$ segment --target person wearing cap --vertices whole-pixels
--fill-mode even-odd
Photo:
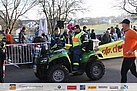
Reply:
[[[121,47],[120,45],[119,48],[123,48],[123,55],[124,57],[121,69],[121,83],[126,83],[127,81],[127,74],[128,70],[130,70],[132,74],[136,77],[137,77],[136,67],[135,63],[136,55],[136,51],[135,51],[137,48],[137,32],[134,30],[130,28],[130,21],[128,19],[124,19],[121,23],[122,23],[123,30],[125,31],[125,37],[124,42]]]
[[[65,45],[65,41],[64,37],[60,32],[60,31],[59,27],[56,27],[54,31],[54,33],[51,38],[51,47],[54,48],[63,48]]]
[[[82,48],[86,46],[87,44],[88,46],[88,36],[85,32],[80,30],[80,26],[79,25],[75,25],[74,28],[74,35],[72,37],[72,47],[73,61],[73,70],[75,71],[79,69],[79,63],[80,57],[82,53]]]

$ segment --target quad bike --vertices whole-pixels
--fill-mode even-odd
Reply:
[[[33,70],[37,78],[39,78],[41,80],[48,80],[50,82],[66,82],[68,81],[69,73],[72,73],[74,75],[82,75],[85,71],[87,76],[87,77],[91,79],[92,80],[98,80],[102,78],[105,72],[105,67],[103,63],[99,60],[99,57],[102,57],[102,53],[100,51],[96,50],[95,46],[98,45],[98,41],[96,40],[91,40],[89,43],[88,48],[82,54],[80,60],[79,70],[75,71],[73,69],[73,65],[71,59],[72,61],[71,55],[69,49],[70,45],[66,45],[66,47],[65,48],[50,50],[42,50],[42,48],[41,47],[37,47],[37,50],[39,49],[40,50],[39,52],[37,51],[34,60]]]

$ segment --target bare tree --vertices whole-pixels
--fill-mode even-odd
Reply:
[[[74,13],[75,15],[77,11],[84,11],[88,9],[82,7],[83,2],[81,1],[83,0],[39,0],[39,2],[45,15],[47,19],[48,24],[48,28],[52,30],[51,33],[53,33],[53,29],[56,27],[57,21],[69,21],[69,19],[71,19],[70,15],[71,17]]]
[[[8,28],[12,31],[16,22],[19,18],[19,17],[24,15],[25,13],[31,9],[36,5],[37,5],[37,0],[1,0],[0,3],[1,7],[0,12],[0,17],[4,22],[6,24],[6,28]]]
[[[120,1],[116,0],[118,3],[119,4],[114,6],[117,7],[118,7],[123,10],[132,15],[136,15],[137,17],[137,0],[118,0]]]

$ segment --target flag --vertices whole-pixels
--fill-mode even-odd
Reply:
[[[48,34],[47,22],[47,19],[45,19],[44,24],[44,29],[43,30],[46,35]]]
[[[43,29],[42,20],[40,20],[39,25],[39,31],[38,36],[41,36],[42,32],[43,34]]]

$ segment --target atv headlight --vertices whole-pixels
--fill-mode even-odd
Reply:
[[[34,56],[36,58],[40,57],[39,56],[39,53],[35,53]]]
[[[45,58],[40,61],[43,63],[47,62],[47,58]]]

